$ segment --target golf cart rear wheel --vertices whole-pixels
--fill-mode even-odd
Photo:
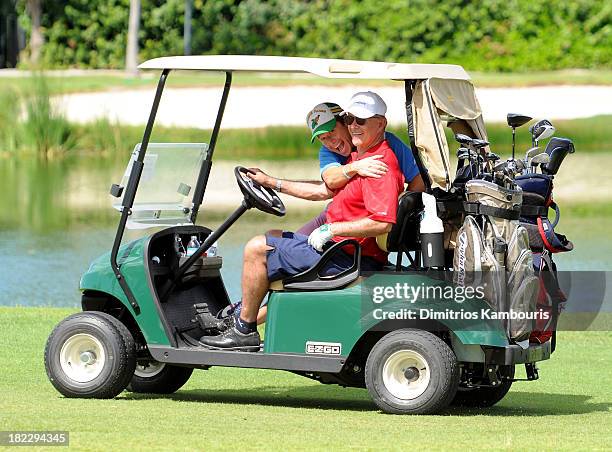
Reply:
[[[60,393],[67,397],[92,398],[113,398],[124,390],[134,373],[136,362],[134,341],[130,332],[120,321],[105,313],[89,311],[72,315],[58,324],[49,337],[45,349],[45,367],[49,380]]]
[[[390,333],[383,337],[371,350],[366,363],[365,374],[366,386],[373,400],[382,411],[394,414],[423,414],[435,412],[446,407],[453,398],[458,386],[458,366],[456,357],[448,345],[436,336],[426,331],[410,329],[401,329]]]
[[[504,378],[498,386],[494,387],[484,387],[468,388],[460,386],[451,404],[455,406],[484,408],[493,406],[504,398],[509,391],[513,382],[515,371],[515,365],[503,366],[498,370],[502,377]]]
[[[127,387],[127,390],[136,393],[166,394],[170,394],[175,392],[183,386],[189,379],[193,373],[193,369],[189,368],[171,365],[154,361],[137,365],[136,369],[130,383]]]

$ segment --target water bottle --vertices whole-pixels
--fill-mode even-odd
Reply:
[[[191,236],[191,239],[187,246],[187,250],[186,254],[188,258],[189,257],[193,255],[197,250],[200,246],[200,244],[198,240],[197,241],[197,236],[193,235],[195,236]]]
[[[444,229],[442,221],[437,215],[436,202],[435,197],[423,192],[422,197],[424,208],[421,218],[420,227],[420,234],[422,251],[423,267],[444,267]]]
[[[186,254],[186,252],[180,236],[177,235],[175,241],[175,250],[178,256],[183,258]]]
[[[213,257],[217,256],[218,252],[218,241],[215,241],[209,248],[206,253],[207,257]]]

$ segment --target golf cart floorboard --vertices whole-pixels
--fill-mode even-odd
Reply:
[[[238,367],[288,370],[293,371],[311,371],[335,373],[340,372],[346,360],[346,356],[317,356],[287,353],[272,353],[216,350],[203,347],[182,347],[176,348],[165,346],[149,346],[149,351],[154,359],[160,362],[181,365]]]

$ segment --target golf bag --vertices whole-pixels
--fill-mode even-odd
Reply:
[[[536,310],[542,314],[537,317],[535,327],[530,336],[530,342],[537,343],[543,343],[548,341],[553,338],[559,316],[564,308],[566,300],[566,296],[561,289],[557,277],[557,269],[551,255],[547,250],[540,253],[533,253],[534,268],[539,279],[539,289],[537,299]]]
[[[554,201],[552,196],[553,186],[553,177],[549,175],[532,173],[517,177],[515,181],[523,190],[523,200],[520,221],[521,225],[526,228],[529,234],[529,244],[534,256],[534,269],[539,278],[539,289],[537,301],[537,310],[547,314],[547,319],[542,316],[538,316],[535,328],[530,337],[531,342],[543,343],[551,339],[556,328],[558,317],[566,302],[566,297],[560,288],[557,277],[556,266],[552,258],[552,253],[567,252],[573,250],[573,244],[565,236],[554,231],[560,218],[560,209]],[[555,209],[555,219],[552,224],[548,217],[549,208]]]
[[[522,226],[526,228],[529,234],[529,241],[531,249],[535,252],[546,250],[551,253],[567,252],[573,250],[573,244],[564,235],[556,233],[554,230],[560,218],[560,210],[552,198],[553,182],[553,177],[549,175],[531,173],[516,177],[515,182],[523,191],[523,197],[520,221]],[[556,211],[555,221],[551,223],[548,217],[549,207]]]
[[[483,288],[486,300],[492,309],[499,312],[515,313],[508,318],[505,324],[509,338],[516,342],[526,341],[535,327],[531,316],[526,314],[535,312],[539,282],[534,273],[533,256],[529,246],[529,236],[527,230],[519,224],[520,207],[522,202],[522,190],[501,187],[494,183],[482,180],[468,180],[465,185],[467,201],[463,206],[466,214],[463,225],[458,232],[453,262],[454,280],[457,285]]]

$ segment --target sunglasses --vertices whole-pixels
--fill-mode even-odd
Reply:
[[[343,116],[343,120],[344,124],[348,126],[355,122],[360,126],[363,126],[369,118],[359,118],[355,116],[348,114]]]

